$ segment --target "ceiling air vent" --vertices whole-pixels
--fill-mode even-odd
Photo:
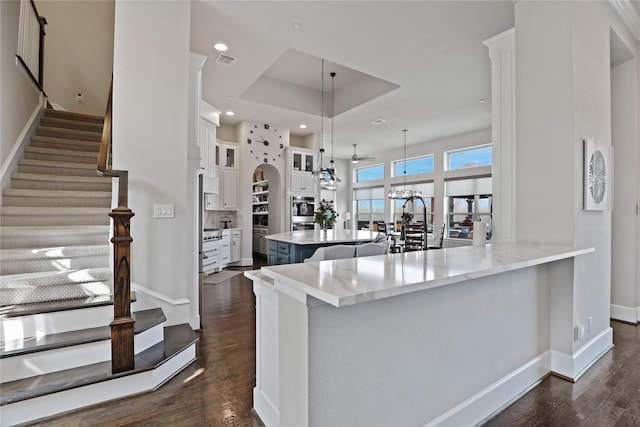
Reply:
[[[235,58],[224,54],[219,54],[216,58],[215,63],[223,64],[227,65],[231,65],[235,60]]]

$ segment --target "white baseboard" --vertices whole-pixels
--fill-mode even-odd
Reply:
[[[470,398],[433,420],[425,425],[429,427],[436,426],[469,426],[478,424],[492,416],[516,400],[538,384],[550,371],[550,352],[546,351],[505,376]]]
[[[611,311],[610,316],[612,319],[619,320],[624,322],[633,323],[640,323],[640,307],[629,307],[611,304]]]
[[[573,381],[577,381],[588,369],[608,351],[613,347],[613,331],[610,327],[605,329],[576,352],[572,355],[570,355],[556,351],[551,350],[551,371],[554,373]]]
[[[253,264],[253,258],[242,258],[240,262],[240,266],[252,266]]]
[[[3,188],[9,187],[10,183],[10,177],[12,173],[17,171],[18,163],[22,156],[25,147],[30,141],[31,136],[35,134],[35,129],[44,113],[44,109],[46,105],[46,101],[41,93],[40,97],[40,101],[25,124],[22,130],[18,136],[7,156],[0,169],[0,182]],[[0,202],[2,197],[0,193]]]
[[[131,289],[136,292],[136,302],[132,304],[132,308],[136,311],[151,309],[160,307],[165,315],[167,319],[165,326],[187,323],[191,324],[190,319],[191,304],[190,300],[185,298],[181,299],[174,299],[136,283],[131,282]]]
[[[253,408],[255,412],[261,419],[265,426],[280,426],[280,418],[278,408],[272,403],[270,399],[256,387],[253,390]]]

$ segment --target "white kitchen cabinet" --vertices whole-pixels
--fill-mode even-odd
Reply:
[[[309,194],[313,194],[316,190],[316,185],[314,185],[314,180],[312,174],[307,172],[297,172],[293,171],[295,172],[291,172],[290,183],[290,192],[296,195]]]
[[[237,209],[237,171],[234,169],[230,169],[224,168],[222,175],[222,210],[233,210]]]
[[[231,230],[231,234],[230,257],[230,263],[241,261],[241,230]]]
[[[214,165],[215,175],[219,181],[219,194],[209,196],[206,200],[206,209],[211,210],[237,210],[238,166],[238,156],[239,150],[237,144],[217,140],[214,151]]]
[[[315,151],[298,148],[289,148],[287,159],[288,185],[288,192],[292,195],[314,195],[318,192],[318,187],[314,180],[313,173],[316,161],[316,156]]]

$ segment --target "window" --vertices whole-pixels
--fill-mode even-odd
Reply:
[[[396,185],[391,187],[392,190],[399,190],[406,189],[422,191],[422,197],[425,201],[427,214],[426,223],[428,232],[433,232],[433,217],[434,195],[434,184],[431,182],[423,182],[421,183],[414,183],[403,185]],[[413,215],[412,222],[425,222],[423,206],[421,200],[415,200],[406,204],[404,211]],[[397,229],[401,229],[402,221],[403,206],[407,200],[400,199],[392,200],[392,216]]]
[[[373,187],[371,188],[360,188],[354,190],[354,198],[356,205],[355,209],[356,213],[357,229],[369,228],[373,230],[373,224],[378,221],[384,221],[384,206],[385,200],[384,191],[384,187]]]
[[[481,220],[487,222],[487,239],[491,238],[492,186],[492,182],[490,177],[466,179],[461,180],[449,181],[445,182],[445,194],[447,198],[448,219],[447,219],[448,237],[453,238],[472,239],[473,235],[473,221]]]
[[[486,145],[484,146],[476,147],[468,149],[448,152],[446,153],[447,165],[447,170],[452,170],[482,166],[492,166],[492,145]]]
[[[382,179],[384,178],[384,164],[379,165],[360,168],[355,169],[356,177],[356,182],[368,181]]]
[[[434,172],[434,155],[428,155],[428,156],[406,159],[406,176]],[[401,177],[404,175],[405,165],[405,160],[398,160],[398,161],[393,162],[394,177]]]

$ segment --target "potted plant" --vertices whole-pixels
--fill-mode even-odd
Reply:
[[[317,210],[315,211],[314,216],[314,222],[320,225],[325,234],[329,227],[332,227],[338,216],[336,212],[333,207],[333,201],[327,201],[324,199],[322,199]]]

